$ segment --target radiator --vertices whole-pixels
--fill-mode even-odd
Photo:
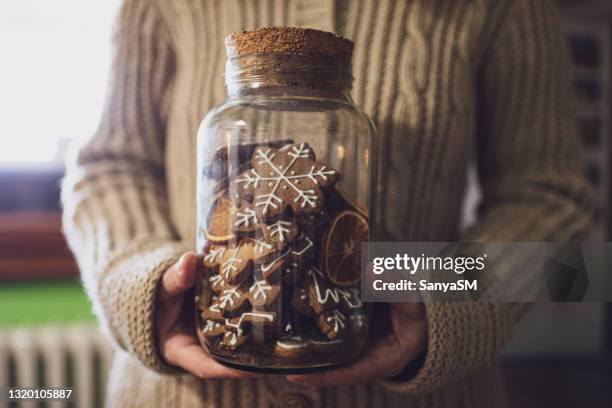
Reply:
[[[12,329],[0,329],[0,390],[4,387],[54,387],[71,388],[73,392],[72,402],[45,402],[42,406],[57,407],[95,407],[102,406],[107,375],[112,359],[112,350],[96,326],[54,326]],[[40,407],[41,402],[20,402],[20,407]],[[0,408],[8,408],[9,404],[0,397]]]

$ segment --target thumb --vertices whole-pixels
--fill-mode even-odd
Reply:
[[[160,290],[160,294],[161,300],[166,300],[181,295],[192,287],[195,283],[197,275],[197,269],[199,261],[199,257],[193,252],[187,252],[173,265],[167,269],[162,278]]]

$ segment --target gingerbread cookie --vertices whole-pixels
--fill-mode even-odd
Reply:
[[[226,329],[223,323],[219,321],[213,320],[206,320],[202,329],[202,333],[205,337],[210,338],[217,338],[222,336],[226,333]]]
[[[274,349],[274,353],[279,356],[284,358],[291,359],[297,359],[308,355],[311,351],[310,342],[301,336],[293,336],[291,337],[283,338],[276,341]]]
[[[291,286],[295,286],[303,281],[304,269],[298,262],[292,261],[285,264],[281,270],[281,278],[284,285]]]
[[[355,288],[343,288],[338,290],[339,294],[340,293],[342,300],[341,306],[344,311],[350,312],[356,309],[361,309],[363,306],[360,296],[359,290]]]
[[[251,234],[261,228],[257,215],[251,204],[247,202],[240,202],[232,211],[231,227],[233,234],[246,235]]]
[[[213,296],[210,306],[206,308],[202,311],[201,316],[204,320],[212,320],[221,321],[225,319],[221,311],[219,304],[218,297]]]
[[[216,245],[212,245],[206,249],[203,259],[203,264],[205,268],[209,269],[213,269],[219,266],[223,255],[227,248],[224,246]]]
[[[271,244],[278,249],[283,249],[290,245],[294,239],[298,234],[298,226],[293,221],[280,219],[268,225],[264,225],[263,232],[266,242]]]
[[[220,342],[220,346],[228,350],[235,350],[242,346],[248,340],[247,336],[242,335],[237,333],[233,331],[227,330],[224,335],[222,341]]]
[[[277,316],[275,312],[259,311],[253,312],[243,312],[240,316],[230,319],[226,319],[225,324],[227,328],[235,332],[241,337],[247,330],[255,327],[263,329],[274,327],[277,321]]]
[[[332,285],[324,276],[320,270],[317,267],[311,266],[308,271],[305,280],[305,286],[310,302],[311,306],[317,314],[321,314],[322,312],[336,309],[340,303],[340,294],[337,288]]]
[[[242,286],[237,286],[235,287],[231,287],[225,288],[219,296],[219,308],[224,316],[236,316],[248,308],[249,301],[247,293]]]
[[[330,219],[330,214],[328,210],[324,206],[318,214],[309,214],[305,216],[296,217],[296,220],[302,229],[303,230],[315,235],[321,232],[321,229],[326,225],[327,225]]]
[[[231,285],[237,285],[246,279],[249,275],[253,262],[264,262],[276,253],[274,247],[262,240],[248,238],[244,238],[236,247],[226,249],[222,256],[219,268],[219,273],[226,282]]]
[[[296,286],[293,291],[291,302],[292,307],[297,311],[303,315],[308,316],[315,316],[315,313],[313,309],[310,305],[310,303],[307,291],[302,287]]]
[[[208,286],[212,291],[212,292],[216,294],[220,294],[227,285],[226,283],[221,276],[222,275],[217,274],[213,275],[208,278]]]
[[[338,178],[338,172],[325,164],[317,162],[314,153],[307,143],[285,145],[280,150],[269,147],[257,147],[253,153],[251,160],[252,169],[242,173],[234,180],[235,190],[239,196],[253,200],[253,205],[261,220],[279,219],[290,206],[294,214],[300,216],[314,214],[319,214],[323,205],[323,193],[321,188],[332,186]]]
[[[269,309],[274,305],[280,293],[280,286],[271,284],[263,279],[259,280],[254,277],[253,283],[248,290],[249,301],[254,308],[263,309]]]
[[[218,148],[212,155],[209,166],[204,167],[203,175],[207,178],[217,181],[219,188],[227,187],[228,180],[234,177],[241,172],[247,170],[250,166],[250,160],[253,153],[257,147],[268,146],[276,148],[280,148],[285,145],[293,142],[290,139],[281,141],[268,143],[253,143],[237,145],[226,145]]]
[[[334,310],[325,312],[318,316],[316,320],[316,324],[327,337],[332,340],[342,336],[346,330],[346,315],[338,310]]]
[[[214,244],[225,244],[235,238],[230,225],[231,214],[233,210],[233,204],[230,198],[224,193],[220,193],[210,210],[206,224],[206,237],[208,241]]]
[[[261,273],[263,279],[270,280],[276,280],[276,272],[280,271],[287,266],[287,265],[291,260],[290,253],[291,255],[291,249],[289,248],[283,252],[279,253],[276,257],[267,262],[260,264],[258,269]]]
[[[292,250],[291,255],[293,260],[298,263],[303,265],[307,263],[313,256],[314,252],[314,243],[312,239],[308,236],[302,233],[292,242]]]

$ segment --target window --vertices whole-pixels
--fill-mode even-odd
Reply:
[[[61,234],[59,204],[59,182],[63,174],[63,157],[67,145],[73,138],[89,136],[95,131],[101,112],[110,64],[112,26],[121,0],[88,1],[76,0],[5,0],[0,3],[0,48],[3,52],[0,67],[0,179],[0,281],[52,279],[70,278],[76,276],[76,268]]]
[[[110,39],[113,19],[119,4],[119,0],[90,1],[74,0],[9,0],[0,2],[0,48],[3,54],[0,66],[0,110],[0,171],[2,167],[21,168],[44,167],[48,168],[61,167],[63,150],[71,138],[88,136],[95,130],[102,106],[110,61]]]

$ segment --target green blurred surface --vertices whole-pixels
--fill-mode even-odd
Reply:
[[[78,281],[61,281],[59,282],[42,282],[12,283],[0,282],[0,327],[14,327],[28,325],[54,323],[90,322],[95,320],[91,310],[91,306],[82,286]]]

